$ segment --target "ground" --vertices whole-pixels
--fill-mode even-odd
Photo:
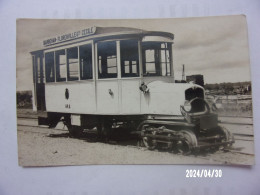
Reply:
[[[254,164],[254,147],[253,143],[254,139],[253,134],[252,118],[240,118],[224,117],[220,118],[222,125],[229,129],[235,134],[236,141],[231,150],[227,151],[207,152],[196,155],[190,155],[186,156],[178,154],[174,154],[166,151],[151,151],[137,145],[137,141],[134,139],[128,139],[113,141],[106,143],[90,140],[86,138],[70,138],[68,132],[64,126],[60,123],[55,129],[51,129],[44,127],[38,127],[35,115],[30,109],[18,109],[18,147],[19,165],[24,166],[46,166],[69,165],[98,164],[222,164],[249,165]]]

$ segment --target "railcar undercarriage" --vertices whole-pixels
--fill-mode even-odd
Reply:
[[[212,149],[216,150],[222,147],[227,147],[234,143],[234,138],[226,128],[220,126],[210,129],[205,130],[197,129],[196,130],[197,126],[187,128],[187,126],[182,126],[179,124],[174,125],[174,124],[170,125],[169,126],[169,121],[146,121],[140,125],[140,135],[142,142],[144,146],[151,150],[158,148],[159,149],[165,149],[177,153],[188,154],[192,152],[197,152],[203,149]],[[168,124],[164,126],[167,122]]]
[[[91,129],[96,129],[98,140],[109,140],[115,129],[127,129],[138,136],[140,145],[146,147],[150,150],[157,149],[165,149],[177,153],[187,154],[205,149],[216,149],[228,147],[234,143],[233,135],[226,129],[218,125],[218,117],[216,113],[211,112],[209,104],[204,99],[203,90],[199,88],[189,88],[185,93],[185,100],[184,104],[180,106],[180,112],[182,115],[171,116],[159,115],[98,115],[84,114],[74,114],[66,113],[48,112],[47,118],[43,120],[39,120],[39,124],[44,121],[52,128],[62,121],[67,127],[71,137],[82,137],[84,130]]]
[[[234,138],[232,134],[225,128],[218,125],[218,118],[217,114],[211,112],[208,103],[204,99],[199,97],[196,97],[187,102],[190,106],[190,111],[185,110],[185,106],[180,107],[183,118],[182,120],[147,120],[141,123],[138,128],[144,146],[151,150],[157,148],[161,148],[169,150],[177,153],[181,153],[186,154],[204,149],[213,149],[215,150],[221,147],[226,148],[230,146],[234,143]]]
[[[220,148],[226,148],[230,146],[234,143],[234,136],[225,128],[218,125],[218,118],[217,114],[211,112],[208,104],[204,99],[196,97],[189,101],[191,108],[189,111],[185,110],[185,106],[180,107],[182,115],[175,117],[158,115],[160,116],[153,115],[121,116],[119,115],[115,116],[77,115],[61,113],[48,113],[47,122],[50,128],[56,127],[57,123],[62,121],[67,127],[71,136],[74,137],[79,137],[83,135],[84,129],[97,129],[97,138],[100,140],[109,140],[112,132],[116,129],[127,129],[138,136],[140,145],[146,147],[150,150],[159,149],[165,149],[177,153],[187,154],[205,149],[212,149],[217,150]]]

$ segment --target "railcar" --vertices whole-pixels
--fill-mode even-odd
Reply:
[[[33,68],[33,110],[46,113],[46,117],[39,117],[38,124],[47,124],[52,129],[61,121],[67,126],[71,136],[80,136],[84,130],[96,128],[99,136],[108,137],[112,129],[123,125],[139,135],[143,145],[150,149],[154,149],[158,147],[163,147],[174,151],[188,153],[197,149],[232,145],[234,141],[232,134],[226,129],[218,125],[218,115],[211,111],[210,107],[206,101],[203,87],[190,83],[176,83],[174,78],[172,50],[174,35],[168,32],[148,31],[134,28],[116,27],[91,27],[74,32],[49,38],[43,41],[43,47],[39,50],[31,52]]]

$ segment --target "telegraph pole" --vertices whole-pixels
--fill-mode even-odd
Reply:
[[[186,80],[185,77],[185,65],[183,63],[182,74],[182,81]]]

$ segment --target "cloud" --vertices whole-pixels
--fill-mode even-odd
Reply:
[[[199,46],[202,47],[208,47],[215,44],[224,42],[230,40],[239,41],[237,40],[244,41],[246,36],[247,32],[245,21],[240,19],[242,17],[234,17],[230,16],[230,18],[224,17],[217,17],[201,18],[191,19],[190,21],[186,21],[182,26],[179,25],[180,30],[177,29],[175,33],[175,38],[176,48],[182,50],[180,49],[185,49],[195,47],[195,48]]]
[[[138,28],[146,30],[171,32],[175,35],[173,47],[173,61],[175,73],[178,77],[181,73],[182,64],[185,64],[187,74],[203,74],[206,82],[216,82],[221,80],[227,82],[231,80],[239,80],[241,81],[250,79],[249,59],[246,22],[244,16],[227,16],[225,17],[211,17],[197,18],[173,19],[123,20],[50,20],[26,19],[18,20],[17,25],[17,88],[31,88],[32,62],[30,52],[42,48],[42,41],[47,38],[75,31],[84,28],[92,26],[99,26],[103,27],[112,26],[120,26]],[[241,75],[235,77],[228,75],[238,71]]]
[[[181,64],[185,64],[187,70],[191,74],[198,73],[205,74],[211,71],[216,71],[225,73],[227,69],[231,69],[234,71],[239,68],[243,69],[247,73],[249,69],[249,58],[247,36],[247,31],[245,21],[240,19],[242,17],[220,18],[222,17],[211,20],[210,22],[200,21],[196,23],[186,24],[187,28],[193,29],[193,32],[188,33],[186,28],[182,29],[183,33],[179,41],[176,35],[175,37],[174,52],[174,63],[177,67],[176,72],[180,71]],[[242,74],[238,79],[242,79],[250,80],[250,75],[246,74]],[[221,75],[226,75],[223,79],[229,81],[230,77],[229,75],[223,74]]]

